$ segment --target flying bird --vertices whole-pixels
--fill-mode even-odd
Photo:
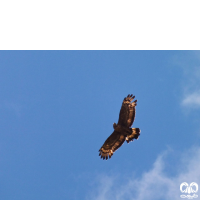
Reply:
[[[114,130],[113,132],[107,139],[102,146],[99,151],[99,156],[101,156],[101,158],[106,159],[111,158],[111,157],[116,150],[123,144],[126,139],[127,144],[128,143],[134,139],[138,139],[138,138],[140,134],[140,129],[138,128],[131,128],[135,118],[136,109],[135,108],[137,104],[137,100],[133,101],[133,99],[136,97],[131,94],[124,98],[119,115],[119,119],[117,125],[115,122],[113,125]]]

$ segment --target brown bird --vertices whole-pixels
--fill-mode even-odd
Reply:
[[[138,139],[138,138],[140,134],[140,129],[138,128],[131,128],[135,118],[136,109],[135,108],[137,100],[133,101],[135,97],[135,96],[129,94],[126,98],[124,98],[121,108],[119,116],[118,124],[114,123],[113,125],[114,131],[107,139],[99,151],[99,156],[101,156],[101,158],[106,159],[106,161],[109,157],[110,159],[113,154],[124,142],[126,139],[127,143],[128,143],[134,139]]]

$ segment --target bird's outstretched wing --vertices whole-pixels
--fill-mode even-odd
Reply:
[[[133,101],[133,99],[136,97],[132,95],[134,94],[128,95],[128,96],[124,98],[121,108],[119,116],[118,124],[126,127],[131,127],[134,121],[135,117],[135,107],[137,104],[137,100]]]
[[[110,159],[111,157],[116,150],[123,144],[125,140],[125,136],[119,132],[115,131],[107,138],[107,139],[101,148],[100,147],[99,153],[100,151],[99,155],[102,158],[107,160],[109,156]]]

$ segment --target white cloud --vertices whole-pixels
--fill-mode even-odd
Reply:
[[[186,96],[183,100],[182,103],[183,106],[190,107],[200,107],[200,92],[198,91],[199,92],[195,92]]]
[[[123,181],[116,177],[108,176],[102,176],[98,180],[98,186],[94,191],[90,192],[88,199],[97,200],[146,200],[153,200],[160,199],[167,200],[169,199],[180,200],[181,191],[179,187],[182,182],[189,182],[187,183],[195,182],[200,185],[200,147],[196,147],[189,150],[182,155],[180,159],[180,166],[176,168],[177,173],[172,177],[165,173],[165,163],[164,161],[166,152],[158,157],[154,163],[152,168],[148,172],[144,172],[140,178],[135,178],[134,176],[124,183]],[[196,193],[198,194],[200,198],[200,194]],[[173,163],[170,164],[173,165]]]
[[[190,52],[185,54],[185,56],[183,57],[176,58],[176,64],[182,69],[183,75],[181,83],[182,85],[182,92],[181,105],[185,107],[183,108],[200,108],[200,89],[199,91],[200,85],[200,55],[199,51],[192,51]]]

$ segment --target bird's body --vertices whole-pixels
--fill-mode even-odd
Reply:
[[[112,154],[124,143],[125,139],[128,143],[134,139],[138,139],[138,138],[140,134],[140,129],[138,128],[131,128],[135,118],[135,108],[137,100],[136,100],[132,102],[132,100],[136,97],[132,95],[128,95],[123,101],[119,116],[118,124],[114,123],[113,125],[114,131],[107,139],[99,151],[99,156],[101,156],[101,158],[106,159],[111,158]]]

